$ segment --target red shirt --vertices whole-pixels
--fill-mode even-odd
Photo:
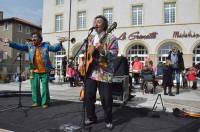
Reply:
[[[195,81],[197,78],[197,72],[195,68],[192,68],[188,71],[187,76],[188,74],[187,79],[190,81]]]
[[[141,71],[143,68],[143,63],[138,60],[137,60],[133,62],[132,66],[133,72],[141,72]]]

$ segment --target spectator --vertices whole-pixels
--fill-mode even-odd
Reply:
[[[62,59],[62,74],[64,78],[64,82],[66,82],[67,78],[66,80],[66,72],[67,60],[67,56],[64,56]]]
[[[69,77],[70,87],[75,87],[75,83],[76,71],[72,63],[71,62],[68,66],[67,72]]]
[[[173,47],[171,51],[170,51],[168,56],[167,59],[169,59],[171,61],[172,65],[173,72],[176,82],[176,94],[179,94],[180,82],[180,74],[184,69],[184,61],[182,55],[184,54],[178,50],[177,47]]]
[[[172,93],[173,79],[173,73],[172,75],[173,69],[171,63],[172,62],[168,59],[167,59],[165,64],[163,68],[163,81],[164,95],[174,96]],[[168,94],[167,91],[167,86],[168,88]]]
[[[195,64],[192,64],[194,65],[190,68],[189,69],[187,73],[186,72],[187,78],[187,80],[189,81],[189,85],[190,87],[190,82],[193,82],[192,89],[197,89],[197,69],[195,68]]]
[[[143,63],[139,60],[138,56],[135,56],[135,59],[133,63],[132,61],[132,67],[133,75],[135,82],[135,84],[139,84],[139,79],[141,71],[143,67]]]

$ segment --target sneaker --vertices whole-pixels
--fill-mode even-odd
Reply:
[[[48,105],[42,105],[42,108],[48,108]]]
[[[85,121],[85,125],[90,125],[96,123],[96,120],[92,120],[88,119]]]
[[[113,128],[113,124],[111,123],[106,123],[106,128],[111,129]]]
[[[35,103],[34,104],[33,103],[31,107],[39,107],[41,105],[39,105]]]

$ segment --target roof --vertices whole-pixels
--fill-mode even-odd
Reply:
[[[27,24],[28,25],[36,28],[41,29],[41,26],[39,26],[28,21],[20,18],[14,17],[10,17],[12,18],[5,18],[2,20],[0,20],[0,24],[2,22],[6,22],[15,21],[23,24]]]

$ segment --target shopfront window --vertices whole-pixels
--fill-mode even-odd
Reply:
[[[165,62],[171,49],[174,47],[176,47],[180,50],[181,49],[177,44],[173,43],[166,43],[164,44],[159,48],[158,53],[158,62]]]
[[[66,54],[66,52],[64,48],[62,49],[61,50],[61,51],[56,52],[55,61],[55,74],[59,76],[63,75],[62,74],[61,69],[62,71],[61,67],[62,69],[62,59]]]
[[[193,51],[193,63],[198,64],[196,63],[200,63],[200,44],[196,46]]]
[[[128,55],[127,53],[128,60],[131,65],[132,61],[134,61],[134,57],[137,56],[138,56],[141,61],[144,62],[146,56],[147,58],[148,56],[148,51],[146,47],[142,45],[138,44],[135,45],[128,50]]]

